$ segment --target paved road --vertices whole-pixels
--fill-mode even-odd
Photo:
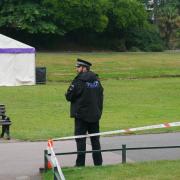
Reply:
[[[154,134],[126,136],[112,137],[114,138],[107,137],[102,139],[102,149],[112,147],[117,148],[122,147],[122,144],[126,144],[127,147],[140,147],[159,146],[180,146],[180,133],[166,133],[162,134]],[[138,150],[128,151],[127,154],[128,160],[132,162],[158,160],[174,160],[179,159],[180,161],[180,150],[179,148],[177,149],[164,149],[144,150]],[[115,153],[121,155],[121,152],[117,152]]]
[[[37,180],[41,179],[39,172],[39,168],[43,166],[43,153],[47,146],[47,142],[18,142],[13,140],[7,141],[0,139],[0,163],[1,161],[0,170],[0,180]],[[128,148],[129,147],[161,146],[180,145],[180,133],[169,133],[165,134],[161,134],[139,135],[120,136],[110,137],[105,137],[101,138],[102,149],[111,148],[121,148],[122,144],[126,144]],[[146,150],[132,151],[128,151],[127,156],[127,161],[130,162],[146,161],[151,160],[160,160],[164,159],[169,160],[180,159],[180,149],[164,149],[159,150],[155,150]],[[60,152],[75,151],[76,147],[74,141],[64,141],[60,142],[54,142],[54,148],[55,152]],[[110,152],[104,152],[103,155],[104,164],[115,164],[121,162],[121,152],[112,153]],[[75,155],[69,155],[67,156],[58,156],[58,160],[62,167],[74,166],[75,159]],[[90,154],[88,154],[86,160],[86,165],[93,165],[92,159]],[[87,149],[91,149],[90,143],[88,139],[87,144]]]

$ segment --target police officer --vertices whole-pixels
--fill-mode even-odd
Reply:
[[[77,73],[78,73],[67,90],[66,94],[65,94],[67,101],[70,101],[71,103],[70,113],[72,118],[75,118],[75,135],[82,135],[95,133],[99,133],[99,121],[101,117],[103,106],[103,88],[98,77],[94,72],[90,71],[90,66],[93,65],[89,62],[81,59],[77,59],[77,65],[76,63]],[[81,139],[76,139],[77,151],[86,151],[86,138],[79,138]],[[93,150],[101,150],[99,136],[95,136],[90,138]],[[94,152],[92,155],[94,163],[94,165],[102,165],[102,156],[101,152]],[[85,166],[85,153],[78,153],[76,161],[76,166]]]

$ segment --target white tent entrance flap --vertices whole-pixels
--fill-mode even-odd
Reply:
[[[35,48],[20,42],[8,37],[1,34],[0,35],[0,86],[9,86],[30,85],[34,85],[35,83]]]

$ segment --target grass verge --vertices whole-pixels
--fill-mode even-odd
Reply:
[[[180,170],[179,172],[180,165],[180,161],[178,160],[176,161],[160,161],[146,162],[131,164],[126,164],[122,165],[122,164],[110,166],[96,167],[74,168],[64,168],[63,171],[64,174],[66,179],[71,180],[75,180],[79,179],[84,180],[95,180],[93,179],[100,180],[100,179],[107,180],[121,180],[119,179],[126,180],[179,180],[180,178]],[[44,174],[44,180],[49,180],[53,178],[52,172],[50,171]]]

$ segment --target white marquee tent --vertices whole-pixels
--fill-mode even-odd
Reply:
[[[0,86],[12,86],[27,85],[31,85],[35,84],[35,48],[8,37],[1,34],[0,35]]]

